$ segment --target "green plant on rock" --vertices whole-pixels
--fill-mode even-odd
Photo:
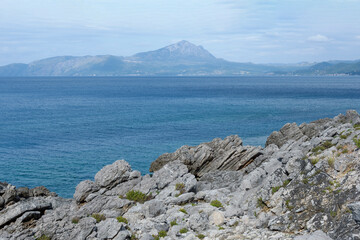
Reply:
[[[185,193],[185,184],[183,183],[177,183],[175,187],[175,191],[176,190],[180,192],[180,195],[184,193]]]
[[[217,200],[214,200],[210,202],[210,205],[218,208],[222,208],[223,206],[221,202]]]
[[[334,218],[336,217],[337,213],[336,211],[330,211],[330,216]]]
[[[158,232],[158,236],[161,237],[166,237],[167,236],[167,232],[163,230],[162,230]]]
[[[183,208],[182,207],[179,211],[185,214],[188,214],[187,211]]]
[[[71,222],[74,224],[77,224],[80,220],[80,218],[78,217],[73,217]]]
[[[132,190],[126,193],[126,199],[130,200],[131,201],[139,202],[140,203],[144,203],[146,201],[150,200],[152,198],[152,194],[146,195],[146,194],[141,192],[141,191],[136,190]]]
[[[323,151],[334,146],[330,141],[325,141],[325,142],[318,146],[317,146],[314,148],[312,150],[313,153],[318,154]]]
[[[174,220],[170,222],[170,225],[173,226],[178,225],[176,221],[177,220]]]
[[[49,237],[43,234],[44,235],[39,236],[41,237],[36,238],[36,240],[51,240],[51,237]]]
[[[282,186],[275,186],[277,187],[272,187],[272,194],[276,193]]]
[[[224,227],[220,226],[218,226],[219,231],[220,230],[224,230]]]
[[[329,159],[328,157],[328,165],[332,168],[334,168],[335,158],[334,157],[330,157]]]
[[[90,216],[93,217],[96,221],[98,223],[106,219],[106,218],[103,214],[95,213]]]
[[[182,230],[181,228],[179,232],[182,234],[189,232],[188,231],[188,229],[186,228],[182,228]]]
[[[344,154],[346,154],[350,151],[346,148],[344,148],[341,153]]]
[[[132,234],[130,238],[130,240],[138,240],[138,239],[135,234]]]
[[[312,165],[316,165],[319,161],[321,159],[317,158],[313,158],[315,159],[311,159],[310,161]]]
[[[278,186],[272,188],[272,194],[276,193],[282,186],[284,188],[290,183],[291,179],[288,179],[284,181],[282,185]]]
[[[266,205],[261,197],[257,199],[257,207],[260,208],[264,208]]]
[[[202,234],[198,234],[196,237],[200,239],[204,239],[205,237],[206,236]]]
[[[353,139],[353,141],[358,149],[359,147],[360,149],[360,139],[356,138],[358,137],[356,135]]]
[[[123,223],[128,224],[128,220],[124,217],[122,216],[118,216],[117,218],[118,222],[122,222]]]
[[[295,207],[290,205],[290,200],[286,200],[285,204],[288,210],[289,208],[290,211]]]

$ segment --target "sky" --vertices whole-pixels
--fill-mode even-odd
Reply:
[[[107,54],[123,56],[129,56],[139,52],[154,50],[183,40],[187,40],[197,45],[201,45],[216,57],[238,62],[277,63],[319,62],[329,60],[351,60],[360,59],[360,0],[189,0],[0,0],[0,65],[12,63],[28,63],[34,60],[55,56],[70,55],[78,56],[89,55],[103,55]]]

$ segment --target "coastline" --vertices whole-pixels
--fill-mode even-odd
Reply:
[[[5,184],[0,184],[0,239],[32,239],[44,236],[50,239],[155,239],[164,237],[164,239],[242,239],[249,238],[272,239],[309,239],[314,236],[318,239],[355,239],[360,233],[360,166],[359,158],[360,116],[354,111],[347,111],[346,115],[341,114],[331,119],[321,119],[308,124],[287,124],[269,136],[265,147],[243,146],[242,140],[237,136],[230,136],[224,139],[218,139],[192,147],[184,146],[173,153],[165,153],[152,163],[151,169],[154,173],[141,176],[140,172],[132,170],[129,164],[123,160],[119,160],[101,169],[95,176],[95,181],[86,180],[78,184],[73,199],[64,199],[42,187],[33,189],[19,188]]]

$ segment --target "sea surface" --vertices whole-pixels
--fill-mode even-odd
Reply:
[[[239,135],[247,145],[264,145],[267,137],[272,131],[280,129],[286,122],[308,122],[326,117],[333,117],[351,108],[360,112],[360,77],[162,77],[62,78],[34,77],[33,78],[0,78],[0,181],[5,181],[17,186],[33,187],[43,185],[64,197],[71,197],[77,184],[84,179],[92,179],[102,167],[119,159],[124,159],[130,163],[133,169],[139,170],[144,174],[148,173],[149,164],[164,152],[172,152],[183,145],[196,145],[218,137],[222,138],[235,134]]]

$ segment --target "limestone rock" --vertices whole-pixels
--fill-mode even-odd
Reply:
[[[98,186],[102,187],[111,188],[118,184],[119,183],[126,181],[129,179],[131,169],[129,164],[126,161],[122,160],[118,160],[112,164],[104,167],[95,175],[95,182]]]
[[[89,180],[84,180],[77,185],[74,195],[74,199],[79,203],[83,202],[89,195],[90,194],[98,190],[99,190],[99,186],[98,186],[93,182]]]

